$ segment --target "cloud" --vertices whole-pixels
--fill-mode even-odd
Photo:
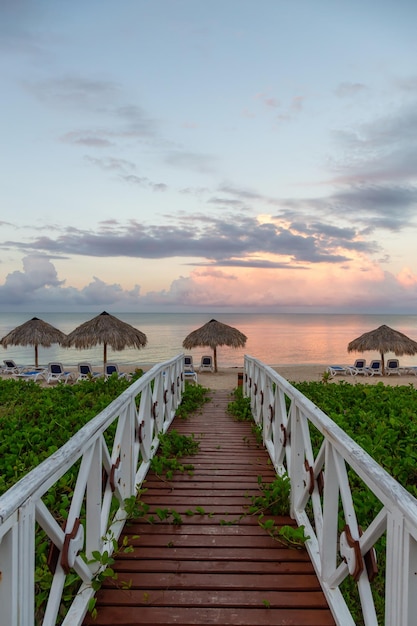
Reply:
[[[54,266],[46,256],[31,255],[23,258],[23,271],[15,271],[7,275],[4,284],[0,286],[0,298],[3,308],[7,307],[11,310],[37,308],[41,310],[78,310],[82,308],[96,307],[100,305],[111,305],[130,306],[137,305],[140,295],[140,289],[137,285],[131,290],[125,290],[118,284],[110,285],[95,277],[87,286],[79,290],[70,286],[65,286],[65,281],[59,280]]]
[[[120,86],[114,82],[88,78],[77,75],[68,75],[64,77],[56,77],[47,80],[26,82],[25,87],[30,92],[40,101],[46,104],[61,108],[68,108],[72,107],[97,110],[102,108],[102,103],[112,101],[117,98],[120,92]]]
[[[59,286],[64,283],[58,279],[55,268],[49,259],[43,256],[35,255],[31,255],[23,258],[23,271],[15,271],[7,276],[4,284],[0,288],[0,301],[12,304],[21,304],[25,302],[30,295],[41,289],[47,289]]]
[[[96,158],[88,156],[84,156],[85,160],[99,168],[106,171],[122,171],[120,172],[132,171],[136,169],[136,166],[133,162],[123,159],[107,157],[109,158]]]
[[[388,186],[396,181],[403,181],[405,185],[414,182],[417,178],[417,108],[415,98],[391,109],[389,114],[359,125],[349,130],[345,129],[334,132],[334,138],[344,151],[344,159],[334,163],[330,166],[336,174],[331,183],[378,183]]]
[[[239,213],[224,213],[220,216],[207,214],[168,216],[166,223],[146,225],[131,219],[127,224],[106,222],[105,226],[92,230],[79,229],[72,227],[65,229],[54,237],[42,235],[29,241],[5,241],[2,246],[13,246],[19,249],[45,254],[56,254],[101,257],[125,257],[155,259],[176,257],[205,259],[215,264],[260,266],[262,257],[266,261],[265,265],[294,266],[307,263],[338,263],[350,261],[346,251],[374,252],[376,248],[375,242],[365,242],[354,229],[330,229],[326,223],[322,224],[315,219],[312,227],[301,221],[292,225],[278,218],[264,219],[261,223],[257,218]]]
[[[338,85],[335,91],[336,95],[342,98],[355,96],[360,93],[367,90],[367,88],[364,84],[360,83],[343,82]]]
[[[148,305],[169,307],[181,303],[184,307],[224,309],[233,308],[241,310],[276,311],[292,310],[343,311],[380,311],[382,306],[384,311],[406,311],[414,310],[417,294],[417,281],[405,285],[400,279],[372,265],[365,275],[358,268],[341,276],[339,271],[330,265],[321,273],[289,273],[285,270],[263,270],[254,269],[249,272],[237,272],[231,281],[230,275],[217,272],[213,276],[208,272],[195,271],[188,277],[181,277],[173,281],[169,289],[163,292],[150,292],[143,298]]]
[[[169,152],[164,159],[167,164],[178,168],[196,171],[200,173],[212,173],[216,168],[216,159],[211,156],[198,153],[194,153],[182,151],[177,151],[173,152]]]
[[[0,298],[2,310],[82,311],[103,308],[128,311],[149,310],[226,310],[230,309],[268,311],[304,311],[365,312],[380,311],[382,306],[385,312],[405,312],[414,311],[417,298],[417,278],[407,267],[396,276],[382,271],[375,265],[369,265],[365,274],[356,266],[348,272],[327,263],[321,272],[302,272],[290,273],[285,269],[234,268],[233,273],[225,272],[218,268],[197,268],[187,277],[182,276],[172,282],[167,288],[142,294],[139,284],[128,290],[118,283],[110,284],[95,276],[85,287],[79,289],[65,285],[65,281],[59,280],[53,264],[45,257],[33,255],[23,258],[23,271],[15,271],[7,276],[4,284],[0,286]]]
[[[73,131],[67,133],[61,137],[61,142],[75,145],[79,145],[88,147],[99,148],[104,148],[113,147],[115,143],[105,138],[100,137],[95,133],[91,131]]]

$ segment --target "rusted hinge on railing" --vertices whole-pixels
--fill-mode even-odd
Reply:
[[[114,493],[116,488],[116,484],[119,482],[120,478],[120,456],[119,456],[116,461],[117,462],[113,463],[110,471],[109,480],[109,482],[112,493]]]
[[[76,556],[79,554],[84,544],[84,528],[79,518],[76,518],[71,533],[66,533],[65,536],[61,557],[61,565],[65,573],[68,574],[70,570],[74,565]]]
[[[143,443],[143,441],[145,437],[146,436],[142,435],[142,431],[144,430],[145,423],[143,419],[139,425],[138,436],[139,443]]]
[[[287,431],[286,427],[282,424],[280,424],[280,428],[281,432],[279,438],[279,440],[282,446],[285,447],[286,447],[287,443],[287,439],[288,435],[287,436]]]
[[[350,574],[356,582],[362,573],[364,568],[364,563],[361,552],[359,540],[353,538],[349,525],[346,525],[340,536],[340,553],[343,559],[346,563]]]
[[[309,463],[307,459],[305,459],[304,464],[305,469],[306,473],[306,487],[308,484],[308,490],[310,495],[313,493],[315,484],[314,483],[314,472],[313,468]]]

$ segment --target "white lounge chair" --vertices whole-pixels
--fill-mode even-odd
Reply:
[[[361,358],[362,359],[356,359],[356,360],[353,366],[348,366],[349,369],[352,375],[357,375],[359,374],[368,375],[368,373],[366,364],[366,360]]]
[[[77,381],[87,380],[91,380],[100,377],[101,374],[98,372],[94,372],[90,363],[86,362],[82,362],[77,364],[78,372],[78,376]]]
[[[119,368],[117,363],[106,363],[105,370],[105,377],[106,379],[111,376],[116,374],[119,379],[121,378],[130,379],[130,376],[126,373],[120,372]]]
[[[214,368],[212,356],[208,355],[206,355],[201,357],[201,363],[199,368],[199,372],[206,371],[214,372]]]
[[[337,375],[342,375],[351,374],[351,372],[349,368],[345,366],[337,365],[331,365],[327,367],[327,370],[330,374],[333,377]]]
[[[185,355],[184,358],[184,380],[191,380],[196,383],[198,382],[197,372],[195,371],[193,363],[193,357],[189,355]]]
[[[46,370],[32,370],[28,371],[22,371],[17,374],[16,373],[16,378],[25,380],[26,381],[31,381],[45,380]]]
[[[386,374],[389,375],[394,374],[401,375],[401,373],[407,368],[400,368],[398,359],[388,359],[386,365]]]
[[[17,365],[14,360],[10,359],[7,359],[3,361],[4,364],[2,368],[2,373],[7,374],[18,374],[22,372],[25,368],[25,366],[21,365]]]
[[[70,380],[72,380],[72,373],[69,371],[65,371],[62,363],[56,362],[52,362],[48,364],[47,376],[46,380],[48,384],[55,382],[62,382],[62,380],[65,384]]]
[[[370,376],[378,375],[382,376],[383,375],[382,364],[381,360],[372,360],[369,366],[366,367],[367,373]]]

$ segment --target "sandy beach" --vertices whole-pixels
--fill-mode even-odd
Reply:
[[[290,382],[296,382],[311,381],[318,382],[322,381],[323,375],[328,367],[324,365],[310,365],[285,365],[273,367],[274,370]],[[362,383],[367,384],[376,384],[382,382],[387,385],[412,385],[417,388],[417,376],[413,375],[367,376],[360,375],[356,376],[345,375],[339,375],[329,379],[329,383],[333,384],[337,384],[342,381],[352,384]],[[227,369],[221,369],[216,373],[209,373],[205,372],[198,375],[198,382],[202,385],[212,389],[234,389],[237,385],[238,373],[243,372],[243,368],[231,368]]]
[[[312,364],[288,365],[273,366],[273,369],[290,382],[295,382],[310,381],[319,382],[323,380],[323,374],[326,372],[327,366],[320,364]],[[238,381],[238,374],[243,372],[243,367],[232,367],[230,368],[220,368],[217,373],[206,372],[198,373],[198,383],[210,389],[223,389],[232,390],[237,387]],[[329,384],[337,384],[341,381],[351,384],[363,383],[364,384],[377,384],[381,382],[387,385],[412,385],[417,388],[417,376],[413,375],[369,376],[357,375],[359,376],[339,375],[329,379]],[[119,364],[120,371],[129,373],[133,371],[131,366],[123,366],[123,364]],[[72,372],[75,380],[77,376],[77,368],[71,367],[66,368],[64,363],[65,370]],[[103,369],[99,366],[94,366],[92,370],[99,371]],[[2,378],[7,379],[12,377],[8,374],[2,374]],[[39,384],[46,385],[45,381]],[[151,368],[143,368],[145,371]]]

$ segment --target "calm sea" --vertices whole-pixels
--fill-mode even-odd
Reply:
[[[246,347],[241,349],[218,347],[218,367],[241,367],[245,353],[261,360],[269,365],[353,363],[358,353],[347,354],[347,346],[350,341],[363,333],[385,324],[417,341],[417,315],[348,315],[298,314],[284,315],[256,314],[152,313],[111,313],[145,333],[148,339],[148,345],[140,350],[127,349],[121,352],[108,351],[108,360],[132,366],[150,365],[164,361],[184,351],[181,343],[188,334],[213,318],[237,328],[248,337]],[[96,315],[89,313],[0,313],[0,338],[35,315],[68,334],[79,325]],[[102,345],[88,350],[66,349],[56,345],[49,348],[39,348],[39,362],[45,364],[51,361],[60,361],[67,365],[74,365],[85,360],[99,366],[104,358]],[[34,347],[12,347],[0,348],[0,361],[6,358],[13,358],[17,363],[28,364],[34,363]],[[210,350],[205,347],[189,351],[193,356],[194,362],[198,363],[202,354],[210,354]],[[401,357],[401,363],[405,365],[417,364],[417,357]],[[365,355],[368,361],[380,355],[371,352]]]

